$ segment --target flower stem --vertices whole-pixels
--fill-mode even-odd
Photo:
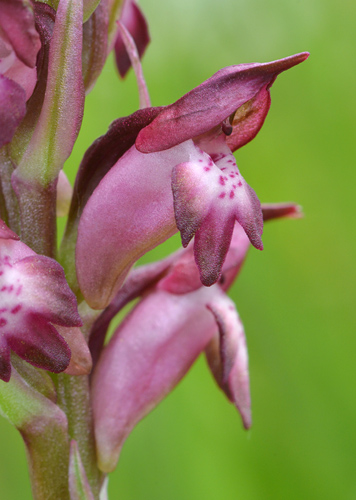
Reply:
[[[70,439],[74,439],[78,445],[81,458],[94,498],[98,500],[101,485],[104,478],[97,465],[93,427],[92,415],[89,396],[89,380],[88,376],[71,376],[64,374],[60,374],[57,378],[57,382],[58,404],[66,414],[68,419],[68,431]]]

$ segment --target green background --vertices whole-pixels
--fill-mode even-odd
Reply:
[[[253,418],[252,431],[244,431],[237,413],[215,386],[203,359],[199,360],[186,378],[171,395],[134,430],[124,447],[118,468],[109,480],[110,500],[217,500],[281,500],[288,499],[356,500],[355,362],[356,288],[354,257],[356,248],[354,214],[355,164],[356,4],[350,0],[338,3],[327,0],[180,0],[142,0],[141,5],[150,23],[152,42],[144,59],[144,70],[154,105],[168,104],[224,66],[246,62],[264,62],[307,50],[311,52],[310,60],[278,77],[272,89],[272,106],[264,126],[257,138],[237,153],[238,164],[244,176],[263,202],[296,201],[303,206],[305,218],[301,220],[272,222],[265,226],[263,253],[252,249],[242,272],[231,293],[244,323],[249,347]],[[118,79],[110,59],[96,87],[88,98],[82,130],[67,170],[71,180],[85,148],[116,118],[133,112],[138,106],[137,91],[132,73],[124,83]],[[0,499],[12,500],[31,498],[22,440],[5,420],[0,420]]]

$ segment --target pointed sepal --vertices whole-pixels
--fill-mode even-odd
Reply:
[[[214,302],[208,304],[207,307],[213,314],[219,329],[219,335],[214,337],[210,343],[206,351],[208,362],[214,376],[218,384],[230,400],[234,403],[242,418],[243,424],[246,429],[250,428],[251,424],[251,403],[249,382],[248,359],[246,341],[243,326],[235,308],[234,304],[226,295],[221,293],[220,297],[214,297]]]
[[[136,142],[137,150],[147,153],[168,149],[190,138],[199,136],[221,124],[243,106],[247,106],[245,111],[252,111],[253,117],[247,112],[237,116],[235,125],[243,132],[242,146],[256,135],[262,124],[269,107],[269,97],[268,90],[280,73],[304,61],[310,55],[307,53],[302,53],[267,63],[255,63],[232,66],[220,70],[207,80],[171,105],[166,107],[150,125],[140,132]],[[249,121],[244,123],[243,117]]]

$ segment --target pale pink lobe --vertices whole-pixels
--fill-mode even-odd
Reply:
[[[309,53],[301,53],[279,60],[268,63],[253,63],[227,67],[217,72],[213,76],[172,104],[164,109],[152,123],[140,132],[136,141],[137,150],[147,153],[165,150],[190,138],[198,136],[207,132],[223,122],[249,101],[254,100],[254,118],[246,128],[241,128],[244,138],[242,142],[246,143],[254,137],[261,126],[269,106],[269,97],[266,93],[276,78],[278,74],[302,62],[308,57]]]
[[[8,228],[4,221],[3,222],[0,218],[0,239],[10,239],[19,240],[20,238],[12,230]]]
[[[161,290],[150,294],[137,305],[116,332],[103,352],[94,373],[92,388],[95,430],[99,468],[105,472],[110,472],[115,468],[123,443],[135,425],[161,401],[183,377],[202,350],[204,349],[216,330],[216,325],[211,313],[203,306],[214,294],[214,289],[202,289],[185,295],[174,295]]]
[[[91,372],[92,366],[92,360],[88,346],[83,334],[79,327],[64,327],[56,325],[56,329],[67,343],[70,349],[71,355],[70,363],[64,372],[70,375],[87,375]]]
[[[242,177],[237,167],[235,159],[228,149],[224,144],[224,148],[218,147],[216,153],[212,154],[212,158],[197,149],[197,153],[191,156],[190,161],[175,166],[173,170],[172,185],[177,226],[181,233],[183,246],[187,245],[191,238],[195,235],[194,247],[196,261],[200,271],[202,283],[208,287],[219,279],[222,265],[230,245],[235,219],[242,226],[254,246],[259,249],[263,248],[261,237],[263,225],[260,203],[255,193]]]
[[[102,180],[86,204],[79,223],[76,256],[78,282],[85,298],[91,307],[100,309],[106,307],[114,297],[121,286],[134,262],[145,253],[174,234],[177,230],[174,217],[171,188],[171,173],[174,165],[186,160],[195,148],[191,140],[162,153],[147,155],[138,152],[134,146],[116,163]]]
[[[16,54],[17,58],[29,67],[35,68],[36,63],[36,57],[41,45],[39,35],[35,28],[34,14],[29,2],[24,0],[2,0],[0,4],[0,31],[5,38],[11,45]]]
[[[139,58],[141,59],[150,40],[147,23],[145,18],[138,6],[133,0],[124,0],[120,21],[125,27],[132,37],[136,45]],[[115,44],[115,51],[117,67],[122,78],[125,76],[131,65],[131,61],[127,49],[120,31],[119,30]]]
[[[57,184],[57,190],[56,211],[57,217],[63,217],[68,215],[69,210],[73,193],[73,189],[64,171],[62,169],[59,173]]]
[[[219,328],[219,335],[216,335],[209,345],[206,352],[209,365],[219,385],[226,394],[229,399],[234,403],[241,415],[244,426],[247,430],[251,425],[251,406],[248,365],[248,356],[245,336],[243,327],[233,302],[221,291],[220,296],[216,295],[213,302],[208,304],[207,306],[214,316]]]

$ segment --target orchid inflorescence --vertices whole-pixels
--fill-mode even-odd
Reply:
[[[224,68],[169,106],[151,107],[140,61],[149,41],[147,22],[135,1],[93,0],[0,0],[0,412],[21,431],[27,448],[34,499],[105,499],[106,475],[116,467],[122,445],[134,426],[175,387],[203,351],[216,382],[239,411],[246,430],[252,425],[247,350],[244,329],[234,304],[226,293],[238,275],[250,245],[262,250],[263,222],[277,217],[300,217],[300,209],[295,203],[263,204],[241,174],[233,153],[253,139],[261,128],[270,107],[270,88],[279,74],[307,59],[306,52],[268,63],[241,64]],[[129,116],[117,119],[85,152],[72,189],[62,169],[78,136],[82,120],[85,95],[92,89],[112,49],[122,78],[132,65],[138,84],[140,109]],[[134,267],[138,259],[179,231],[183,248],[158,262]],[[135,304],[105,346],[111,321],[136,298]],[[68,215],[64,237],[57,251],[56,215]]]

